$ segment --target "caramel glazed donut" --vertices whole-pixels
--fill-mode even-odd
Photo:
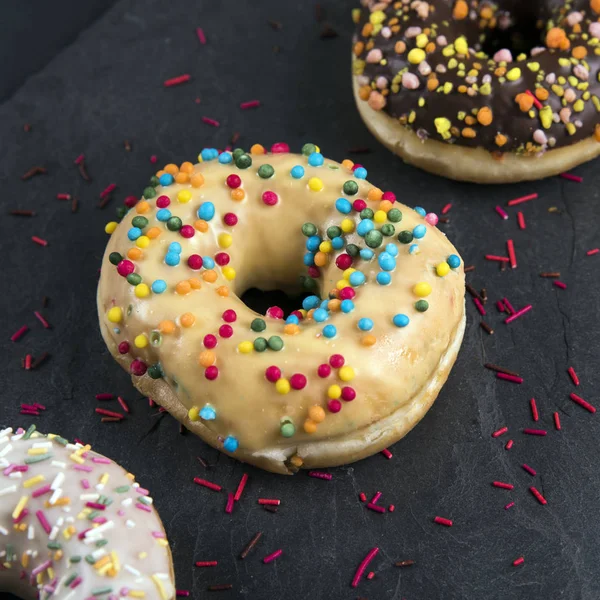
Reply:
[[[173,600],[176,594],[171,553],[161,521],[148,494],[121,466],[79,443],[71,443],[57,435],[41,435],[33,425],[27,430],[0,429],[0,591],[10,592],[25,600],[117,600],[123,598]]]
[[[454,247],[435,226],[438,216],[394,202],[395,196],[366,182],[367,169],[348,160],[340,164],[323,158],[316,145],[305,144],[302,155],[290,154],[286,144],[276,144],[269,154],[258,144],[250,152],[203,149],[198,164],[168,165],[154,176],[143,197],[119,223],[108,223],[107,232],[112,233],[103,261],[97,299],[102,334],[113,356],[131,373],[134,385],[208,443],[241,460],[285,475],[298,469],[346,464],[372,454],[399,440],[423,417],[443,385],[455,360],[464,332],[464,269]],[[285,320],[282,308],[271,307],[263,317],[246,306],[239,296],[248,288],[299,290],[299,278],[310,294]]]
[[[358,26],[353,48],[354,93],[360,114],[370,130],[382,143],[409,163],[448,178],[484,183],[500,183],[536,179],[560,173],[600,155],[600,104],[599,93],[600,31],[600,0],[500,0],[496,2],[455,0],[420,1],[362,0],[363,7],[352,14]],[[519,40],[519,26],[529,34],[545,29],[545,46],[534,47],[527,54]],[[488,46],[498,48],[498,40],[513,48],[499,48],[491,57],[480,49]]]

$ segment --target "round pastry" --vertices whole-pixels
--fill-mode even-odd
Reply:
[[[367,169],[348,160],[341,164],[325,159],[314,144],[305,144],[302,155],[290,154],[287,145],[277,143],[269,153],[257,144],[249,152],[203,149],[198,164],[168,165],[153,178],[142,199],[117,223],[107,225],[111,238],[106,249],[98,291],[98,308],[102,334],[112,354],[132,375],[133,384],[206,441],[237,458],[275,472],[290,473],[300,467],[322,467],[349,463],[381,450],[401,438],[424,416],[445,381],[458,352],[464,329],[464,269],[454,247],[436,227],[437,216],[397,203],[393,192],[384,192],[365,181]],[[259,315],[240,299],[248,288],[305,293],[289,315],[276,306]]]
[[[357,28],[353,49],[354,92],[359,111],[368,128],[382,143],[409,163],[448,178],[484,183],[500,183],[536,179],[560,173],[600,155],[600,80],[600,0],[539,1],[503,0],[492,2],[475,0],[397,1],[362,0],[363,7],[353,13]]]
[[[27,430],[0,429],[0,591],[10,592],[23,599],[90,600],[116,600],[120,598],[175,599],[175,592],[172,558],[162,523],[149,495],[122,467],[80,443],[70,443],[60,436],[39,434],[33,425]]]

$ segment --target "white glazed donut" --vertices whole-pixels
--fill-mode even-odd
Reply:
[[[161,521],[147,492],[118,464],[80,444],[74,444],[56,435],[41,435],[32,425],[27,431],[7,429],[0,431],[0,578],[0,591],[12,592],[25,600],[37,598],[44,600],[117,600],[123,598],[171,600],[176,598],[171,553]]]
[[[144,191],[144,196],[119,223],[109,224],[110,240],[104,258],[98,292],[98,308],[102,334],[113,356],[131,373],[134,385],[209,443],[242,460],[276,472],[289,473],[297,469],[344,464],[378,452],[407,433],[432,405],[454,362],[464,333],[464,269],[454,247],[436,226],[437,216],[396,203],[394,193],[382,191],[366,181],[366,169],[347,160],[341,164],[325,159],[314,145],[306,144],[301,155],[292,154],[280,143],[269,153],[255,145],[250,153],[203,150],[200,164],[166,165]],[[263,316],[252,311],[240,298],[250,287],[299,291],[299,280],[313,293],[286,320],[276,307]]]

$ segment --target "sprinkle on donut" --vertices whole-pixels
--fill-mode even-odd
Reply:
[[[531,7],[524,11],[516,3],[456,0],[423,2],[362,0],[362,8],[352,11],[357,28],[353,49],[353,69],[359,85],[358,97],[376,111],[385,111],[424,140],[428,138],[461,146],[482,147],[497,155],[506,152],[534,155],[588,138],[600,140],[599,128],[600,118],[600,2],[596,0],[576,0],[536,3],[543,28],[539,33],[540,43],[528,53],[501,48],[490,57],[480,48],[487,39],[523,22],[530,15]]]
[[[375,421],[409,400],[404,390],[392,401],[385,392],[389,375],[372,366],[382,355],[392,374],[405,359],[428,370],[446,347],[463,314],[463,276],[461,259],[436,227],[438,217],[418,206],[413,210],[399,203],[395,193],[368,185],[366,168],[347,159],[340,164],[325,159],[315,144],[305,144],[300,155],[290,154],[286,145],[277,144],[269,152],[257,144],[250,151],[203,149],[196,164],[166,165],[151,180],[140,201],[113,228],[102,272],[98,298],[103,334],[136,381],[150,379],[169,387],[185,410],[179,417],[227,453],[248,450],[337,436]],[[252,312],[239,298],[256,280],[263,288],[300,285],[305,294],[300,306],[287,315],[275,305],[262,316]],[[432,358],[421,339],[416,345],[408,341],[429,330],[436,331]],[[416,393],[420,375],[413,376],[407,390]]]

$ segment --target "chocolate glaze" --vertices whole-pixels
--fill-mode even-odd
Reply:
[[[354,74],[359,77],[364,98],[370,91],[369,104],[376,109],[381,109],[380,91],[385,97],[384,111],[415,131],[421,137],[472,147],[482,147],[493,152],[512,152],[534,154],[555,147],[566,146],[594,135],[600,140],[600,85],[599,81],[600,41],[589,32],[600,28],[599,16],[590,6],[597,8],[594,0],[549,0],[545,2],[506,0],[493,4],[476,0],[469,2],[469,14],[459,21],[452,15],[457,0],[439,0],[435,2],[363,0],[360,15],[354,14],[357,25],[354,48]],[[467,39],[470,56],[445,56],[439,43],[425,56],[432,73],[427,74],[423,64],[411,64],[408,59],[409,51],[418,46],[410,28],[420,28],[422,33],[430,31],[427,42],[439,42],[439,36],[445,36],[449,48],[461,35]],[[526,26],[526,37],[539,37],[539,45],[526,55],[513,52],[511,63],[495,62],[491,56],[478,54],[483,46],[494,48],[494,40],[506,40],[522,30]],[[549,97],[525,113],[515,99],[516,95],[542,87],[549,92]],[[569,50],[545,48],[546,31],[558,26],[565,31],[570,44]],[[493,121],[485,126],[476,121],[470,124],[459,118],[459,114],[474,115],[483,107],[491,108]],[[408,89],[397,80],[398,88],[392,85],[399,72],[413,73],[418,79],[418,89]],[[522,71],[514,81],[501,80],[496,70],[504,65],[508,71],[516,67]],[[470,94],[459,92],[459,86],[481,85],[490,79],[489,94],[474,90]],[[543,127],[538,108],[551,107],[553,122],[547,127]],[[447,118],[452,128],[443,137],[436,126],[436,119]],[[482,65],[475,79],[466,84],[465,77],[477,62]],[[558,96],[562,91],[551,84],[553,74],[563,92],[570,88],[570,102]],[[572,57],[575,47],[583,47],[588,54],[583,60]],[[378,48],[383,55],[380,60],[369,63],[369,52]],[[432,91],[427,90],[427,82],[435,74],[440,84]],[[378,11],[385,13],[385,19],[369,33],[369,25],[383,17]],[[494,15],[482,25],[481,10]],[[450,69],[452,57],[466,68]],[[400,54],[394,48],[401,40],[407,48]],[[585,83],[586,70],[589,74],[587,90],[577,88]],[[469,128],[474,137],[463,137],[464,127]],[[565,108],[572,110],[570,116],[563,110],[564,123],[558,113]],[[453,84],[450,92],[441,91],[444,85]],[[531,63],[539,63],[536,73],[530,69]],[[539,33],[529,27],[536,21]],[[567,80],[562,86],[557,80],[562,76]],[[388,31],[398,26],[400,31]],[[370,60],[378,58],[375,52]]]

